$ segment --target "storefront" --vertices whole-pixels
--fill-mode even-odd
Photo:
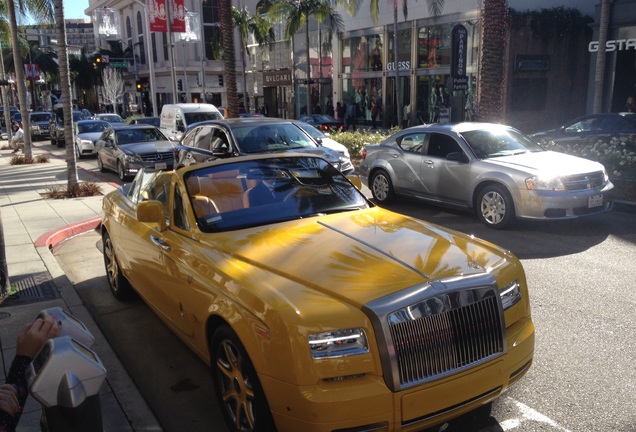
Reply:
[[[605,70],[603,84],[603,93],[602,112],[619,112],[626,111],[626,101],[628,97],[636,97],[636,0],[616,0],[610,3],[610,19],[607,37]],[[590,67],[587,110],[592,113],[594,97],[596,69],[596,57],[598,50],[600,13],[600,4],[596,6],[595,19],[593,26],[594,34],[588,48],[591,58]]]
[[[290,69],[283,69],[281,70],[266,70],[262,72],[263,100],[263,113],[268,116],[283,118],[289,118],[291,105],[292,74]]]
[[[395,59],[393,26],[376,27],[344,33],[340,43],[339,77],[341,84],[339,100],[347,106],[355,104],[356,124],[373,125],[375,116],[378,126],[387,127],[398,125],[403,127],[426,123],[471,120],[473,113],[473,97],[475,90],[478,59],[479,31],[479,11],[471,11],[465,13],[405,22],[398,24],[397,43],[398,53]],[[462,54],[465,58],[465,68],[462,72],[462,80],[451,77],[451,64],[453,60],[453,30],[459,24],[466,30],[462,37]],[[373,104],[378,106],[377,115],[373,115]],[[396,83],[396,68],[398,79]]]

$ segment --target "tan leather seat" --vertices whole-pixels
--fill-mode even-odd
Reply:
[[[194,211],[197,218],[204,218],[214,214],[219,213],[219,210],[215,203],[207,196],[201,194],[200,179],[194,176],[187,179],[187,184],[188,192],[190,196]]]

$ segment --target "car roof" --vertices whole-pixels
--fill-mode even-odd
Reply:
[[[257,160],[277,159],[284,158],[308,158],[325,159],[319,155],[311,153],[281,152],[276,153],[257,153],[248,155],[244,155],[228,158],[220,158],[209,161],[194,164],[178,169],[185,174],[186,172],[195,171],[209,167],[214,166],[227,165]]]
[[[79,120],[76,122],[74,122],[78,124],[95,123],[102,123],[111,124],[107,122],[102,120],[94,119],[82,119],[84,120]]]
[[[113,125],[109,128],[116,131],[127,130],[149,129],[156,129],[156,127],[152,125],[144,124],[137,124],[133,125],[127,124],[122,124],[120,125]]]

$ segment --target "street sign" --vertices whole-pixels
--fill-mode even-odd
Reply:
[[[125,68],[129,67],[129,63],[127,62],[111,62],[108,64],[112,67],[119,68]]]

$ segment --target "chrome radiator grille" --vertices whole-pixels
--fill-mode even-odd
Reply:
[[[604,183],[604,175],[602,171],[584,174],[579,175],[567,176],[562,179],[564,185],[567,190],[583,190],[602,187]]]
[[[473,303],[459,308],[447,310],[413,320],[405,321],[390,325],[391,336],[394,344],[398,368],[400,385],[407,385],[443,375],[479,361],[492,355],[503,352],[503,337],[497,298],[492,295]],[[437,297],[433,301],[447,303],[445,299]]]

